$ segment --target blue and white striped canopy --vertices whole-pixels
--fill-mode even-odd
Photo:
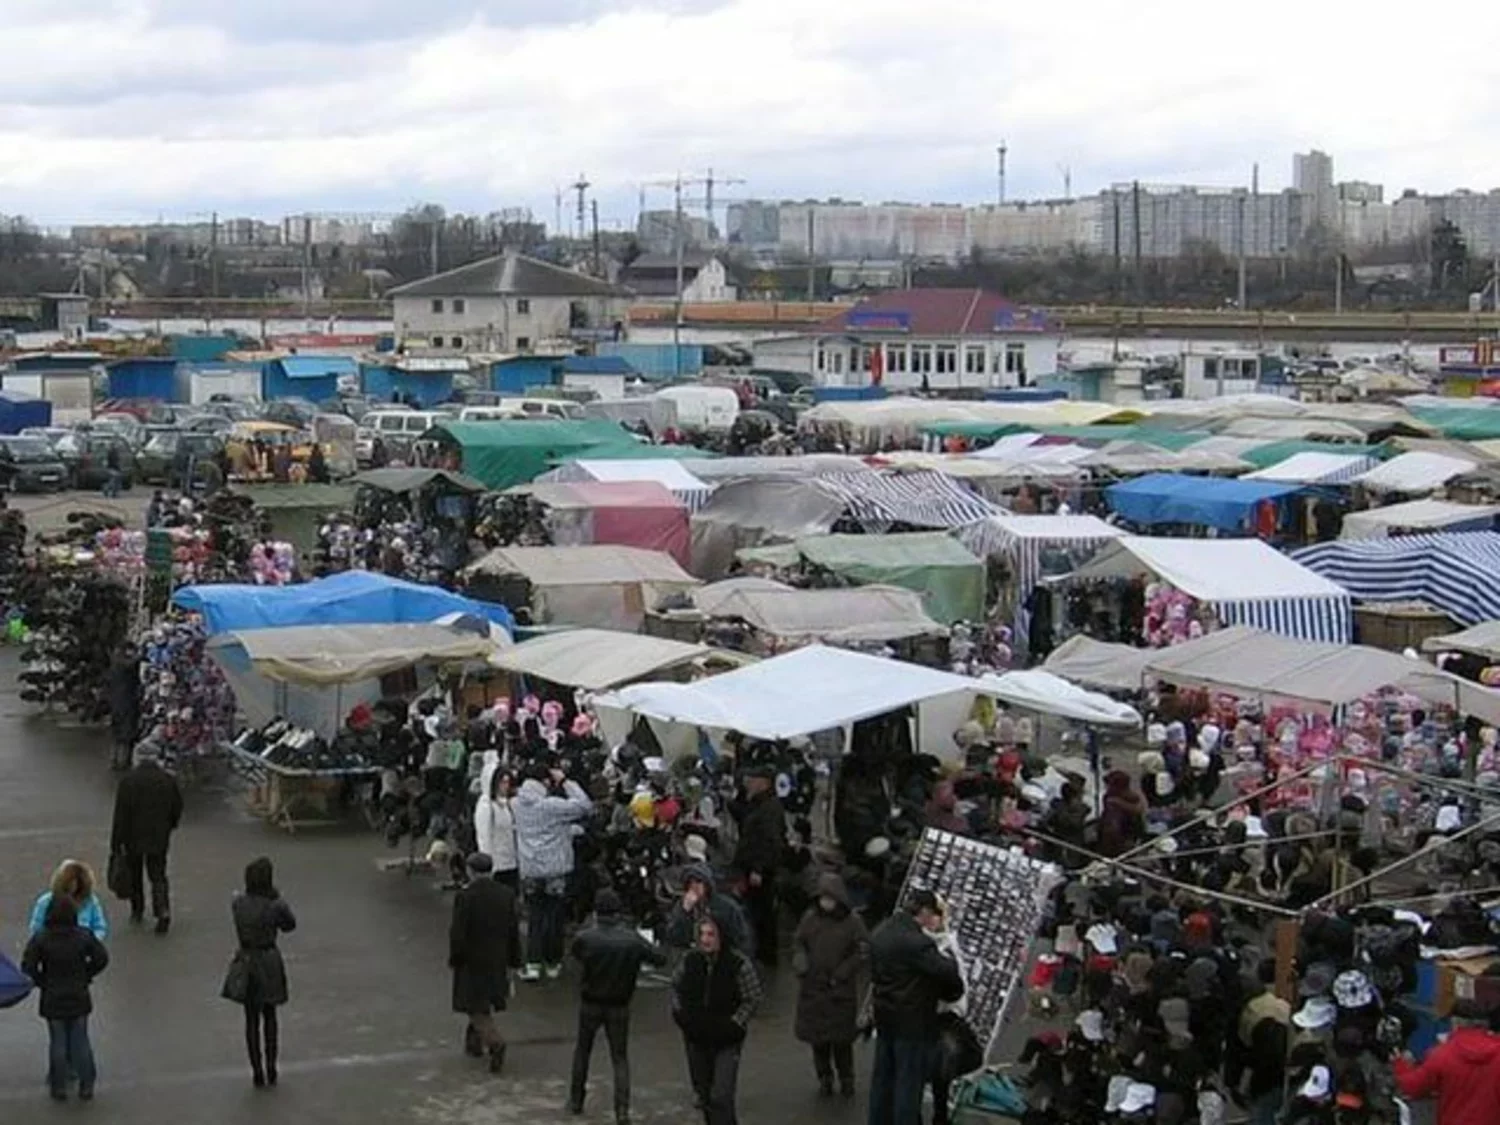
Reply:
[[[1466,626],[1500,618],[1500,532],[1482,531],[1403,536],[1375,539],[1344,540],[1307,547],[1290,554],[1300,564],[1345,588],[1355,599],[1371,602],[1422,601],[1439,609]]]

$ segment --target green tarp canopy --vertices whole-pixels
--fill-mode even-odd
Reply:
[[[463,473],[488,488],[500,490],[531,481],[558,463],[584,456],[604,459],[636,456],[641,444],[618,424],[607,420],[538,420],[441,422],[428,435],[457,444],[461,451]],[[661,447],[648,447],[659,453]]]
[[[785,566],[799,558],[857,583],[893,585],[921,593],[928,615],[945,625],[964,620],[982,620],[984,608],[985,564],[944,532],[879,535],[844,534],[803,537],[793,546],[753,548],[738,553],[743,561]]]
[[[1279,463],[1296,454],[1307,452],[1365,456],[1388,459],[1396,450],[1386,442],[1376,446],[1297,440],[1285,440],[1267,443],[1237,454],[1240,459],[1249,463],[1256,469],[1263,469]]]
[[[1445,407],[1420,407],[1410,411],[1418,419],[1438,429],[1444,437],[1457,440],[1476,441],[1500,438],[1500,407]]]
[[[354,504],[355,488],[348,483],[334,484],[297,484],[234,485],[232,491],[237,494],[247,496],[262,510],[270,524],[272,537],[291,543],[300,555],[312,551],[317,545],[319,527],[329,514],[348,509]]]
[[[1058,437],[1099,445],[1118,440],[1137,441],[1171,451],[1176,451],[1213,435],[1205,431],[1176,430],[1159,425],[1139,424],[1057,425],[1038,426],[1021,423],[947,422],[923,426],[923,433],[940,436],[957,435],[972,439],[995,440],[1016,433],[1036,433],[1049,437]]]
[[[364,485],[397,494],[405,494],[418,491],[434,483],[459,491],[472,492],[484,492],[484,484],[464,474],[429,468],[402,468],[392,467],[369,470],[358,474],[352,479],[355,484]]]

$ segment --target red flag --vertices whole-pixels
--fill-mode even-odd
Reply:
[[[881,386],[884,372],[883,350],[880,346],[875,346],[870,351],[869,365],[871,386]]]

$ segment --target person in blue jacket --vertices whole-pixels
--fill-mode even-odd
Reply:
[[[54,872],[49,889],[38,897],[32,909],[29,921],[29,936],[35,936],[43,930],[49,907],[54,897],[65,896],[73,902],[77,913],[77,926],[89,930],[101,943],[108,939],[109,933],[108,921],[101,902],[95,890],[95,877],[88,865],[76,859],[65,859]]]

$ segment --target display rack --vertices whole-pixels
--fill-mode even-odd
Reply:
[[[371,781],[379,776],[379,768],[363,767],[312,770],[284,767],[241,749],[231,743],[224,743],[225,750],[250,782],[249,805],[256,814],[290,832],[306,828],[324,827],[345,823],[345,818],[336,813],[333,803],[349,782]]]

